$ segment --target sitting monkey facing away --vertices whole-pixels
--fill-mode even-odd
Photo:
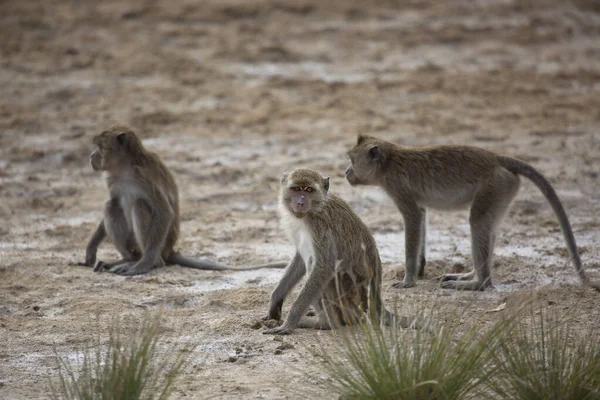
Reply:
[[[176,264],[186,267],[209,270],[246,270],[262,268],[284,268],[287,263],[276,263],[244,268],[230,268],[211,261],[190,259],[173,250],[179,235],[180,223],[178,189],[173,176],[156,154],[146,150],[137,135],[128,127],[114,126],[104,131],[93,139],[93,143],[96,147],[91,154],[90,163],[93,169],[104,173],[110,198],[105,205],[103,218],[89,242],[87,247],[85,261],[78,264],[86,266],[95,266],[94,271],[108,270],[121,275],[136,275],[146,273],[152,269],[169,264]],[[123,259],[112,263],[96,262],[96,255],[99,245],[108,235]]]
[[[359,135],[356,146],[348,152],[351,164],[346,171],[346,178],[351,185],[373,185],[382,187],[394,202],[404,218],[406,269],[404,280],[398,287],[414,287],[416,275],[423,276],[425,261],[426,208],[445,210],[461,209],[470,206],[470,218],[473,271],[466,274],[448,274],[443,276],[441,287],[469,290],[483,290],[492,284],[491,275],[492,256],[496,237],[495,231],[519,188],[521,175],[531,180],[541,191],[556,214],[576,271],[584,285],[588,285],[600,291],[600,284],[591,282],[585,274],[567,215],[553,187],[540,173],[527,163],[511,157],[503,156],[475,147],[450,145],[415,148],[401,146],[369,136]]]
[[[369,230],[347,203],[335,195],[329,193],[329,178],[324,178],[318,173],[309,169],[297,169],[282,176],[279,198],[279,205],[282,227],[296,248],[296,253],[287,268],[283,277],[272,294],[268,314],[263,320],[280,320],[284,299],[306,273],[308,277],[282,326],[262,332],[268,334],[289,334],[296,328],[331,329],[339,325],[355,322],[370,308],[388,324],[396,317],[383,307],[381,297],[382,267],[375,241]],[[305,316],[310,305],[314,308],[317,318]],[[405,327],[409,325],[408,318],[398,318],[397,323]]]

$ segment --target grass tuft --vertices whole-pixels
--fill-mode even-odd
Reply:
[[[490,389],[502,399],[543,400],[558,400],[573,399],[582,400],[600,399],[600,335],[590,329],[576,336],[569,318],[560,319],[556,314],[540,308],[516,322],[510,333],[505,336],[495,357],[495,362],[498,366],[498,374],[496,379],[490,381]]]
[[[501,343],[502,338],[511,326],[512,318],[504,319],[482,332],[482,324],[474,324],[468,329],[462,323],[460,314],[449,318],[443,327],[435,329],[433,334],[419,330],[396,327],[382,327],[375,325],[368,320],[362,323],[359,328],[340,329],[334,333],[339,339],[339,345],[331,351],[322,348],[320,356],[324,358],[323,366],[327,379],[320,379],[320,383],[337,393],[344,399],[448,399],[485,398],[485,383],[494,373],[493,354]]]
[[[175,382],[191,352],[188,348],[160,348],[161,331],[160,326],[160,317],[147,315],[138,329],[124,336],[120,332],[120,320],[115,319],[110,329],[108,344],[103,346],[99,335],[88,349],[84,351],[75,363],[55,352],[58,369],[58,382],[51,381],[52,399],[104,400],[167,399],[173,391]]]
[[[468,326],[462,323],[463,318],[455,312],[440,328],[436,328],[433,333],[397,327],[382,327],[366,320],[357,328],[342,328],[334,331],[338,345],[326,350],[322,345],[318,356],[322,357],[325,377],[313,377],[322,385],[346,400],[381,399],[417,400],[426,399],[446,400],[459,399],[580,400],[600,399],[600,336],[590,328],[583,332],[574,330],[572,317],[560,317],[545,310],[543,305],[534,306],[532,302],[527,302],[524,307],[513,312],[505,312],[498,321],[486,323],[476,320],[473,314],[465,316]]]

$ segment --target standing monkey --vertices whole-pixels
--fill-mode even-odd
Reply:
[[[173,250],[179,235],[180,228],[178,190],[173,176],[156,154],[146,150],[137,135],[128,127],[114,126],[104,131],[93,139],[93,143],[96,147],[90,157],[90,164],[95,171],[103,171],[110,197],[104,208],[104,217],[87,245],[85,262],[79,264],[86,266],[94,266],[94,272],[106,269],[121,275],[135,275],[147,273],[152,269],[169,264],[176,264],[186,267],[210,270],[245,270],[263,268],[284,268],[286,263],[276,263],[244,268],[230,268],[211,261],[190,259]],[[116,248],[123,259],[112,263],[96,262],[97,249],[106,236],[110,238]]]
[[[307,169],[297,169],[282,176],[279,198],[279,206],[282,227],[296,248],[296,253],[286,270],[283,277],[272,294],[268,314],[264,319],[280,320],[284,299],[306,273],[308,277],[282,326],[262,332],[268,334],[289,334],[296,328],[330,329],[338,325],[352,323],[362,316],[372,303],[373,311],[382,316],[387,323],[395,317],[383,307],[380,294],[382,268],[375,241],[368,229],[345,201],[329,192],[329,178],[324,178],[317,172]],[[309,306],[313,306],[317,318],[305,316]],[[409,322],[403,317],[399,322],[405,327]]]
[[[419,148],[404,147],[369,136],[359,135],[356,146],[348,152],[351,164],[346,171],[346,178],[351,185],[373,185],[382,187],[392,199],[404,218],[405,234],[406,273],[401,287],[408,288],[414,286],[418,266],[419,276],[423,276],[425,257],[426,208],[445,210],[461,209],[470,206],[471,245],[474,270],[466,274],[448,274],[443,276],[441,287],[468,290],[483,290],[492,284],[491,277],[492,256],[496,237],[495,231],[519,188],[521,175],[528,178],[540,189],[556,214],[575,268],[583,284],[600,291],[600,284],[590,282],[583,269],[571,227],[565,211],[553,187],[536,169],[521,160],[496,154],[479,148],[467,146],[435,146]]]

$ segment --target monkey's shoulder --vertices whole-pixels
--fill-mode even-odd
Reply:
[[[330,219],[325,221],[325,225],[329,226],[339,234],[349,233],[345,231],[351,231],[355,234],[359,234],[362,236],[369,236],[370,232],[368,228],[352,208],[349,203],[340,197],[334,194],[329,194],[325,207],[326,212],[322,213]]]

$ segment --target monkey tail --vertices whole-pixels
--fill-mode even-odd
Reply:
[[[383,303],[381,296],[381,279],[379,275],[375,275],[371,277],[369,284],[370,307],[369,308],[370,317],[378,319],[383,322],[387,326],[392,325],[393,321],[402,319],[386,309]]]
[[[237,268],[230,268],[233,270],[239,270],[243,271],[248,270],[255,270],[265,268],[279,269],[287,267],[289,263],[285,262],[278,262],[274,263],[270,263],[257,265],[253,266]]]
[[[518,159],[504,156],[499,156],[500,165],[515,174],[521,175],[532,181],[542,193],[551,206],[559,221],[559,224],[565,240],[571,258],[575,268],[583,284],[592,287],[600,292],[600,284],[590,282],[584,271],[571,226],[567,215],[562,204],[550,182],[539,172],[533,167],[527,163]]]
[[[255,270],[265,268],[285,268],[289,263],[281,262],[264,264],[247,267],[236,268],[230,267],[208,260],[198,260],[184,256],[177,252],[172,252],[166,261],[170,264],[176,264],[185,267],[204,270],[215,270],[220,271],[224,270],[239,271]]]
[[[228,270],[232,269],[221,264],[207,260],[198,260],[186,257],[177,252],[172,252],[167,259],[167,263],[172,264],[176,264],[181,266],[195,269],[208,270]]]

